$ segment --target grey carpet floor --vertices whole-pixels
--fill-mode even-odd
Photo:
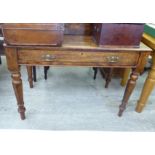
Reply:
[[[70,67],[51,67],[48,74],[48,80],[44,81],[43,67],[37,67],[37,81],[34,85],[34,89],[30,89],[27,79],[27,73],[23,65],[21,68],[24,92],[24,98],[26,109],[26,120],[21,121],[17,112],[16,100],[14,94],[11,83],[10,73],[7,69],[5,57],[2,57],[2,65],[0,65],[0,129],[29,129],[52,130],[76,130],[121,131],[155,131],[155,91],[152,92],[147,105],[142,113],[136,113],[134,110],[147,74],[146,73],[138,79],[137,85],[131,97],[126,110],[121,118],[117,116],[118,111],[118,107],[121,102],[125,88],[120,86],[120,79],[112,79],[108,89],[104,88],[105,81],[102,79],[100,74],[97,75],[97,79],[93,81],[93,72],[92,68]]]

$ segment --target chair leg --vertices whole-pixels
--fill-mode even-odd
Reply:
[[[100,72],[103,78],[104,80],[105,78],[106,83],[105,84],[105,88],[108,88],[110,82],[112,78],[113,70],[113,68],[100,68]]]
[[[1,57],[0,55],[0,64],[2,64]]]
[[[108,88],[109,84],[111,81],[113,72],[113,68],[110,68],[108,73],[106,77],[105,89],[106,88]]]
[[[93,77],[95,81],[97,75],[98,69],[97,67],[93,67],[94,73],[94,77]]]
[[[144,84],[143,87],[140,98],[139,99],[136,107],[136,111],[138,112],[142,112],[143,109],[146,105],[150,95],[151,95],[151,93],[153,90],[155,86],[155,52],[152,57],[152,62],[153,60],[150,72],[148,74]]]
[[[49,66],[45,66],[44,69],[44,77],[46,81],[47,79],[47,74],[50,67]]]
[[[33,79],[35,83],[37,81],[36,74],[36,66],[33,66]]]
[[[28,75],[28,79],[30,87],[31,88],[33,88],[33,83],[32,70],[32,66],[26,66]]]

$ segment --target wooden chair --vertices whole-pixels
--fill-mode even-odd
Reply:
[[[111,81],[113,73],[113,68],[99,68],[93,67],[94,73],[94,81],[96,79],[98,71],[99,70],[102,76],[105,80],[105,88],[108,88],[109,84]]]

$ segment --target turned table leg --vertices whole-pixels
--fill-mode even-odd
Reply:
[[[152,66],[150,71],[148,75],[144,85],[143,88],[142,92],[141,93],[140,99],[138,101],[136,109],[137,112],[142,112],[143,108],[144,108],[151,93],[155,85],[155,52],[153,55],[152,62],[153,60],[152,65]]]
[[[119,111],[118,116],[122,116],[123,111],[126,109],[126,106],[128,102],[129,98],[131,95],[133,90],[134,90],[136,83],[136,81],[138,78],[139,73],[135,71],[133,71],[130,76],[130,79],[128,81],[124,95],[122,102],[122,103],[119,108]]]
[[[31,88],[33,88],[33,83],[32,70],[32,66],[26,66],[28,75],[28,79],[30,87]]]
[[[23,89],[21,76],[20,72],[20,68],[18,62],[17,56],[17,52],[16,48],[11,48],[5,47],[5,52],[7,60],[7,64],[8,68],[9,69],[11,73],[12,83],[14,90],[14,91],[16,98],[18,107],[18,111],[20,114],[21,119],[24,120],[25,118],[25,110],[26,110],[24,106],[23,95]]]
[[[24,106],[23,95],[23,91],[22,84],[21,75],[19,71],[17,72],[12,72],[11,78],[12,76],[12,82],[16,98],[17,99],[18,111],[20,114],[21,119],[24,120],[25,118],[25,110],[26,110]]]

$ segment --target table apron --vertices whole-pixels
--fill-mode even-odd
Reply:
[[[41,65],[48,66],[46,65],[63,66],[87,66],[110,67],[120,67],[124,68],[129,67],[136,67],[137,64],[140,56],[140,52],[114,52],[92,52],[86,51],[82,52],[78,51],[63,51],[37,50],[18,50],[17,52],[18,62],[19,64],[32,65]]]

